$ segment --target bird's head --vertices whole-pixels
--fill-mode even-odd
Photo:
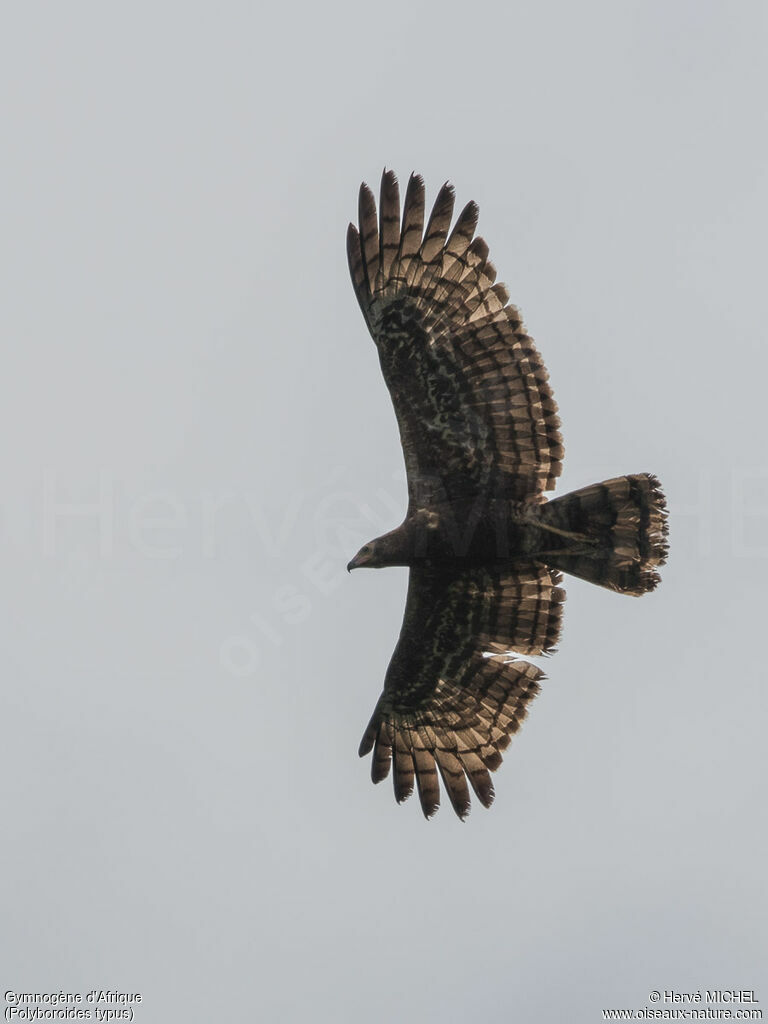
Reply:
[[[391,566],[406,566],[412,564],[414,547],[411,527],[407,522],[399,527],[365,544],[346,567],[348,571],[360,567],[375,568]]]
[[[353,569],[361,567],[380,567],[385,564],[382,558],[381,543],[381,539],[371,541],[363,546],[347,565],[347,571],[349,572]]]

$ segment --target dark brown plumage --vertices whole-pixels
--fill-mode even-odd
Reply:
[[[560,474],[563,451],[559,419],[544,365],[489,260],[486,242],[474,236],[479,209],[469,202],[448,234],[455,204],[452,186],[442,186],[425,229],[423,179],[411,175],[401,217],[397,178],[386,170],[382,178],[378,221],[374,198],[365,183],[360,189],[359,228],[348,226],[347,250],[354,289],[377,350],[398,421],[408,477],[409,505],[403,525],[363,547],[348,567],[409,565],[410,579],[403,626],[382,693],[359,749],[361,756],[373,750],[372,777],[378,783],[392,768],[396,798],[403,801],[417,785],[423,812],[429,818],[440,805],[439,773],[454,810],[464,819],[471,806],[467,782],[486,807],[495,795],[490,777],[539,688],[541,669],[514,656],[551,653],[559,635],[564,593],[559,585],[561,571],[622,593],[638,595],[654,589],[667,551],[665,501],[656,477],[646,474],[621,477],[548,501],[543,496]]]

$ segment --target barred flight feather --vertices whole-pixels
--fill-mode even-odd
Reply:
[[[551,650],[559,633],[564,594],[549,571],[534,566],[500,577],[487,568],[478,568],[453,576],[412,568],[401,638],[388,669],[384,690],[361,742],[360,756],[374,750],[371,775],[375,783],[386,777],[392,763],[395,795],[399,803],[411,794],[415,776],[422,808],[428,818],[439,806],[434,761],[444,776],[448,772],[454,809],[463,817],[469,812],[469,796],[455,778],[460,766],[481,803],[489,805],[494,795],[489,773],[501,764],[501,753],[527,713],[527,705],[538,692],[542,671],[524,660],[500,660],[497,654],[512,655],[518,651],[533,654]],[[525,605],[518,604],[518,597],[524,594]],[[487,649],[495,656],[483,657]]]
[[[425,186],[416,175],[408,184],[401,223],[399,192],[394,174],[387,170],[382,179],[378,221],[374,197],[367,185],[361,186],[359,200],[359,231],[351,224],[348,231],[348,251],[352,281],[366,321],[379,350],[382,367],[394,403],[405,454],[412,505],[424,504],[432,492],[429,481],[439,477],[449,498],[483,491],[518,498],[537,497],[552,487],[561,470],[562,445],[556,408],[538,352],[523,330],[517,309],[507,306],[509,295],[505,285],[495,283],[495,269],[488,259],[488,245],[474,237],[478,214],[477,205],[467,204],[449,235],[455,193],[449,184],[441,188],[422,236]],[[423,388],[424,378],[434,376],[437,366],[455,385],[447,395]],[[509,405],[516,400],[522,402],[529,416],[517,419],[509,417]],[[451,431],[427,431],[425,425],[451,420]],[[503,375],[496,351],[503,352],[513,371]],[[490,381],[497,385],[498,406],[491,405]]]

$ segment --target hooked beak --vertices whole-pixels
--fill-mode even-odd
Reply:
[[[371,559],[371,554],[370,550],[366,551],[365,548],[358,551],[358,552],[347,565],[347,571],[350,572],[354,569],[360,567],[369,563]]]

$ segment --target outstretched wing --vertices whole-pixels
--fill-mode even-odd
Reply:
[[[382,369],[397,415],[406,464],[411,507],[425,507],[442,498],[453,499],[477,495],[530,499],[553,487],[560,470],[563,452],[557,409],[542,361],[504,287],[495,283],[496,274],[483,239],[474,237],[478,216],[477,205],[469,202],[448,235],[454,204],[454,190],[448,183],[441,189],[424,231],[424,181],[412,174],[406,194],[401,225],[398,182],[392,171],[385,171],[381,185],[379,222],[372,193],[364,183],[359,196],[359,231],[350,223],[347,240],[350,273],[362,312],[379,352]]]
[[[530,662],[510,658],[515,653],[530,655],[551,652],[559,634],[564,593],[557,584],[560,577],[546,568],[531,565],[503,575],[482,567],[459,571],[411,568],[402,631],[386,675],[385,686],[360,745],[361,757],[373,750],[372,779],[377,783],[387,776],[392,762],[395,796],[399,803],[411,794],[415,779],[424,816],[435,814],[440,802],[438,771],[455,812],[463,819],[471,809],[467,780],[482,804],[488,807],[495,796],[490,775],[501,763],[502,755],[527,713],[528,704],[538,692],[542,671]]]

